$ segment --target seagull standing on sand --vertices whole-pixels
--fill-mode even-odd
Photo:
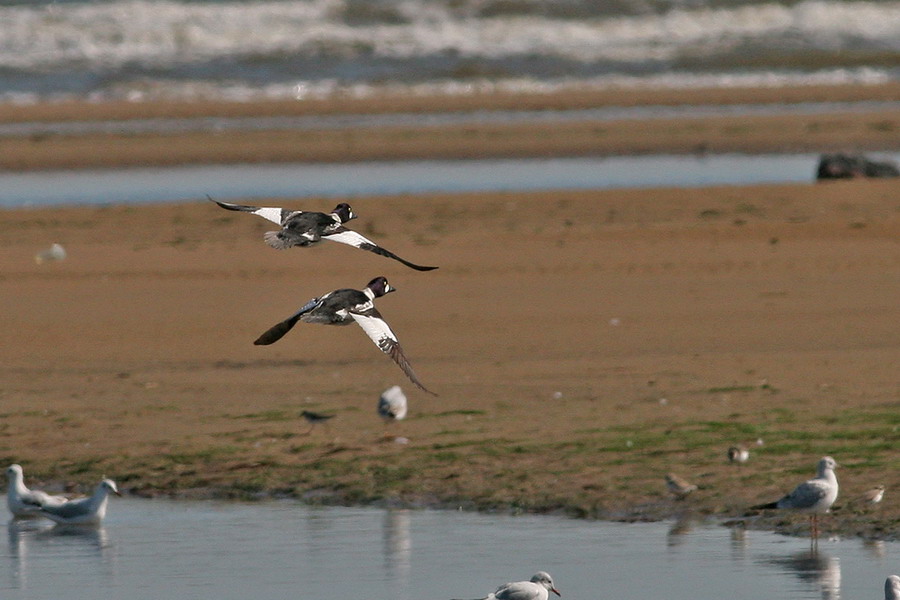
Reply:
[[[739,445],[737,446],[731,446],[728,450],[727,454],[729,462],[740,465],[749,459],[749,451],[744,445]]]
[[[900,576],[896,575],[891,575],[886,578],[884,589],[885,589],[885,600],[900,600]]]
[[[548,600],[550,591],[558,596],[562,596],[555,587],[552,579],[548,572],[540,571],[531,577],[530,581],[524,581],[507,583],[501,586],[494,592],[479,600]]]
[[[671,472],[665,475],[665,480],[668,490],[675,496],[677,500],[682,500],[698,488],[697,486],[688,482],[676,474]]]
[[[387,422],[398,421],[404,419],[408,409],[407,398],[400,387],[396,385],[389,388],[382,393],[379,399],[377,410],[378,414]]]
[[[356,232],[344,227],[344,223],[356,218],[349,204],[339,203],[330,214],[309,211],[293,210],[276,207],[254,207],[217,201],[210,199],[224,209],[235,211],[249,212],[262,217],[281,226],[281,230],[264,233],[264,239],[269,246],[278,249],[285,249],[296,246],[304,247],[318,243],[323,239],[342,243],[396,260],[413,269],[421,271],[433,270],[438,267],[422,266],[410,262],[383,248]]]
[[[774,502],[753,507],[755,509],[793,509],[810,514],[811,530],[811,538],[818,539],[818,515],[826,513],[834,503],[838,496],[839,486],[834,470],[838,465],[831,456],[821,458],[817,465],[817,476],[800,484],[790,493]]]
[[[100,524],[106,514],[109,492],[121,496],[114,481],[105,478],[97,486],[92,496],[68,501],[58,505],[45,505],[41,507],[40,514],[60,524],[67,525],[82,525],[95,526]]]
[[[316,324],[337,325],[346,325],[355,322],[361,327],[375,344],[396,363],[416,386],[429,394],[436,395],[421,384],[404,353],[397,338],[374,305],[375,299],[395,290],[384,277],[377,277],[369,282],[365,290],[341,289],[329,292],[320,297],[311,299],[292,316],[270,328],[254,341],[254,345],[269,345],[281,339],[299,321]]]
[[[67,501],[66,497],[50,495],[40,490],[31,490],[25,486],[24,481],[23,468],[18,464],[11,464],[6,471],[8,482],[7,505],[14,518],[32,518],[41,516],[39,511],[42,505],[59,505]]]

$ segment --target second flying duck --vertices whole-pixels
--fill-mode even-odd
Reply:
[[[345,325],[355,322],[361,327],[382,352],[390,356],[416,386],[429,394],[436,395],[422,385],[414,372],[395,335],[375,307],[373,300],[395,290],[384,277],[377,277],[370,281],[364,290],[341,289],[330,292],[309,301],[293,315],[270,328],[254,341],[254,345],[269,345],[281,339],[299,321],[330,325]]]

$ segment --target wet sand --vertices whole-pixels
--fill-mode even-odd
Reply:
[[[279,252],[261,242],[269,224],[256,216],[225,212],[211,203],[9,210],[0,212],[0,288],[7,339],[0,351],[3,457],[24,465],[27,481],[59,487],[69,482],[88,487],[105,473],[130,493],[187,497],[298,497],[305,501],[558,512],[590,518],[659,518],[685,513],[742,518],[753,503],[773,500],[809,475],[825,453],[838,459],[842,494],[825,529],[894,539],[900,531],[900,464],[896,450],[900,437],[900,182],[856,180],[825,184],[540,193],[439,195],[349,199],[360,217],[350,225],[407,259],[441,269],[421,274],[388,259],[336,244]],[[334,328],[301,324],[275,345],[257,348],[251,341],[314,296],[341,287],[362,287],[375,275],[385,275],[399,291],[377,300],[422,381],[440,397],[423,395],[356,327]],[[887,129],[896,145],[898,115],[846,116],[862,134],[855,150],[885,149]],[[395,383],[404,387],[412,405],[407,420],[386,426],[374,415],[378,394]],[[165,148],[138,138],[114,151],[94,152],[115,166],[152,147],[161,162],[171,159]],[[641,147],[671,152],[665,135],[635,126],[614,153]],[[676,471],[700,487],[684,502],[670,499],[662,479],[667,471]],[[747,525],[805,532],[803,517],[750,518]],[[727,464],[726,449],[733,443],[751,443],[751,460],[741,467]],[[883,504],[868,508],[854,498],[878,482],[888,486]],[[37,264],[33,256],[54,241],[67,248],[67,260]],[[298,412],[305,409],[337,415],[311,431]],[[216,145],[205,140],[188,160],[220,159]],[[286,205],[328,212],[335,200],[310,199]],[[750,132],[717,130],[737,148]],[[801,129],[805,118],[783,118]],[[714,127],[703,120],[682,127]],[[390,144],[380,151],[405,155]],[[568,135],[555,130],[539,140]]]

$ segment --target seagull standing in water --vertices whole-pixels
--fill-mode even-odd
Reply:
[[[884,589],[885,591],[885,600],[900,600],[900,576],[896,575],[891,575],[886,578]]]
[[[477,600],[548,600],[550,591],[559,596],[561,596],[560,592],[556,589],[551,576],[547,572],[541,571],[531,577],[530,581],[523,581],[507,583],[501,586],[494,592],[483,598]]]
[[[224,209],[251,213],[262,217],[281,226],[281,231],[272,231],[264,233],[264,239],[269,246],[278,249],[285,249],[296,246],[304,247],[315,244],[324,239],[342,243],[396,260],[413,269],[421,271],[433,270],[438,267],[416,265],[385,249],[360,234],[345,227],[344,223],[356,218],[349,204],[340,202],[329,214],[309,211],[293,210],[277,207],[255,207],[218,201],[210,199]]]
[[[76,525],[95,526],[100,524],[106,513],[109,493],[121,496],[114,481],[110,479],[104,479],[97,486],[92,496],[68,501],[58,505],[45,505],[41,507],[40,514],[62,525]]]
[[[827,513],[838,497],[839,485],[834,470],[838,465],[831,456],[821,458],[817,465],[817,476],[798,485],[793,491],[774,502],[752,507],[756,509],[793,509],[810,514],[811,536],[814,540],[818,538],[818,515]]]
[[[354,322],[358,324],[375,344],[396,363],[416,386],[429,394],[436,395],[423,386],[413,370],[401,347],[397,338],[374,305],[374,299],[382,296],[395,290],[384,277],[377,277],[370,281],[364,290],[346,289],[339,289],[310,300],[293,315],[270,328],[254,341],[254,345],[269,345],[279,340],[300,321],[308,323],[332,325],[347,325]]]
[[[69,500],[62,496],[50,495],[40,490],[31,490],[25,486],[22,466],[13,464],[8,467],[6,472],[8,480],[7,505],[14,518],[32,518],[41,516],[39,510],[43,506],[59,505]]]

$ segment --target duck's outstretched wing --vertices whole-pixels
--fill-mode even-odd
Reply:
[[[413,269],[421,271],[429,271],[439,268],[432,266],[423,266],[412,263],[381,247],[357,232],[342,226],[336,229],[332,232],[322,236],[325,239],[346,244],[396,260]]]
[[[438,395],[429,390],[420,382],[404,353],[395,335],[375,307],[362,313],[350,311],[350,316],[356,321],[382,352],[388,355],[403,371],[413,384],[422,390],[432,395]]]
[[[208,196],[209,201],[210,200],[225,209],[235,211],[248,212],[262,217],[281,226],[289,216],[294,215],[301,211],[285,209],[278,207],[258,207],[229,203],[215,200]]]
[[[293,315],[270,328],[254,341],[254,345],[269,345],[281,339],[287,332],[291,330],[304,314],[315,308],[320,302],[322,298],[314,298]]]

